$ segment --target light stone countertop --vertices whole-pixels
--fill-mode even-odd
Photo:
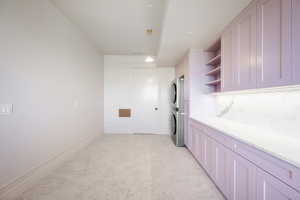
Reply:
[[[282,133],[257,127],[251,126],[233,121],[217,117],[205,118],[197,116],[190,116],[190,118],[222,132],[225,134],[256,148],[293,165],[298,168],[300,168],[300,139],[292,137],[286,136]]]

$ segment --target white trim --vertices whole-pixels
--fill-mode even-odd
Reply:
[[[32,187],[42,178],[48,175],[54,170],[57,168],[67,160],[71,158],[75,155],[75,153],[82,149],[88,145],[93,141],[100,136],[94,136],[86,139],[82,139],[80,143],[73,145],[63,152],[53,157],[47,161],[33,168],[23,175],[14,180],[10,183],[1,188],[0,189],[0,199],[3,200],[12,200],[18,197],[24,192]]]

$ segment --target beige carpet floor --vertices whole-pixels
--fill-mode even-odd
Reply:
[[[222,196],[189,152],[184,148],[175,147],[168,136],[154,135],[105,135],[80,152],[72,159],[56,170],[50,175],[41,180],[35,187],[24,193],[19,199],[28,200],[222,200]]]

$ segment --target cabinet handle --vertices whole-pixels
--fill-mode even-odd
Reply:
[[[289,178],[292,179],[293,179],[293,172],[291,171],[289,171]]]
[[[238,149],[237,148],[237,145],[235,143],[234,145],[234,150]]]

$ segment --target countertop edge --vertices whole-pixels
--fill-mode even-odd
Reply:
[[[207,123],[204,121],[197,119],[193,117],[190,117],[188,118],[198,123],[201,123],[215,130],[220,132],[228,137],[229,137],[243,143],[247,145],[271,156],[276,159],[280,160],[287,163],[300,170],[300,163],[297,162],[289,159],[273,151],[271,151],[262,147],[261,146],[248,141],[240,137],[237,137],[225,132],[225,131],[220,129],[217,127],[210,125],[212,124]]]

